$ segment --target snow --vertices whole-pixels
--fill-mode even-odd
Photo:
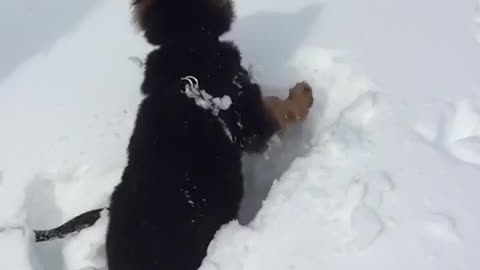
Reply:
[[[274,139],[267,154],[245,158],[246,192],[240,219],[223,226],[211,244],[201,270],[258,269],[433,269],[479,269],[480,217],[477,212],[480,171],[480,23],[480,2],[471,0],[442,1],[308,0],[237,0],[239,17],[229,37],[237,40],[248,65],[267,93],[286,97],[289,85],[304,79],[313,85],[315,102],[308,122]],[[13,270],[47,269],[52,270],[105,269],[103,242],[108,217],[104,216],[95,226],[65,240],[34,244],[30,228],[44,229],[53,227],[84,211],[107,205],[110,192],[120,177],[126,158],[126,147],[140,99],[141,65],[150,48],[132,26],[127,0],[83,1],[72,6],[64,1],[50,0],[39,5],[25,1],[14,1],[1,11],[3,45],[0,75],[0,269]],[[228,109],[230,103],[225,99],[218,103]],[[6,26],[20,25],[13,30]]]
[[[21,228],[8,228],[8,231],[4,231],[0,230],[0,250],[2,251],[0,254],[0,266],[4,269],[32,269],[32,263],[36,260],[30,256],[29,250],[30,251],[33,240],[27,236],[27,232]]]
[[[106,236],[108,221],[108,211],[104,210],[102,213],[101,217],[95,224],[95,226],[85,229],[81,234],[76,235],[70,239],[63,249],[63,255],[66,259],[65,269],[82,269],[87,268],[100,269],[106,267],[105,248],[105,244],[104,239]]]

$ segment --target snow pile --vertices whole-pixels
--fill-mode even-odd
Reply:
[[[30,257],[29,252],[30,254],[31,244],[27,235],[27,231],[20,228],[10,228],[5,231],[0,230],[0,266],[3,269],[36,269],[32,267],[32,263],[34,259]]]
[[[133,57],[143,58],[150,48],[134,30],[129,19],[131,15],[127,1],[97,1],[93,10],[86,18],[80,18],[67,35],[60,31],[56,36],[48,35],[40,37],[51,40],[38,40],[39,44],[54,44],[47,48],[40,47],[33,57],[25,59],[24,63],[14,68],[9,77],[0,78],[0,123],[2,127],[0,134],[0,169],[2,176],[0,187],[0,229],[10,227],[45,229],[54,227],[85,211],[107,205],[112,188],[118,181],[124,167],[126,148],[136,114],[136,108],[141,99],[139,88],[142,78],[142,69],[129,59]],[[58,270],[87,268],[91,263],[75,264],[90,255],[81,252],[63,257],[63,253],[74,239],[33,245],[32,239],[14,231],[0,233],[1,237],[8,237],[8,241],[0,241],[0,269],[12,270],[43,269]],[[34,31],[51,31],[34,26],[11,31],[22,31],[25,36],[38,36]],[[61,12],[77,14],[76,5],[72,5]],[[51,14],[52,23],[58,24],[55,14]],[[14,47],[5,48],[4,52],[15,51]],[[46,16],[41,21],[48,25],[49,20]],[[38,258],[30,262],[24,258]],[[97,240],[102,239],[102,235],[96,235]],[[85,8],[92,4],[85,1]]]
[[[239,15],[231,37],[238,41],[246,62],[269,95],[287,96],[288,87],[301,80],[309,81],[314,88],[315,103],[308,122],[275,139],[268,154],[245,158],[246,194],[240,221],[225,225],[210,245],[208,255],[202,266],[202,270],[255,269],[478,269],[479,232],[480,218],[477,214],[480,167],[480,81],[474,70],[480,70],[477,21],[478,6],[466,0],[446,2],[408,0],[394,2],[341,0],[302,0],[294,1],[246,0],[237,2]],[[40,44],[54,44],[46,50],[41,46],[33,58],[27,55],[24,64],[11,69],[9,76],[0,79],[0,270],[73,270],[105,268],[104,237],[108,220],[105,216],[93,227],[67,239],[34,245],[30,228],[51,228],[82,212],[108,204],[109,194],[121,175],[125,161],[125,150],[140,99],[141,68],[137,65],[150,49],[132,29],[127,1],[106,0],[96,3],[92,12],[66,35],[60,31],[55,39],[49,34]],[[227,99],[216,105],[230,106]]]
[[[65,261],[66,265],[65,269],[77,269],[86,268],[101,269],[106,267],[105,240],[108,222],[108,213],[105,209],[102,213],[101,218],[97,221],[93,227],[86,229],[79,234],[71,238],[65,246],[63,250],[63,256],[68,259]]]
[[[313,269],[320,265],[336,262],[338,257],[369,246],[381,235],[388,220],[380,216],[378,212],[382,207],[385,194],[393,190],[394,184],[388,174],[377,170],[382,169],[368,166],[373,154],[368,153],[369,142],[368,125],[374,114],[378,101],[377,94],[371,90],[370,85],[362,78],[354,75],[348,66],[335,63],[326,51],[319,49],[307,49],[303,51],[315,60],[306,63],[303,53],[298,55],[294,65],[302,62],[302,67],[312,71],[322,79],[312,80],[313,88],[335,89],[337,94],[360,93],[356,99],[339,112],[334,107],[325,114],[338,115],[330,125],[316,124],[326,119],[318,116],[324,108],[314,107],[311,123],[307,128],[314,128],[313,136],[305,145],[308,149],[305,155],[297,158],[281,178],[275,182],[266,201],[255,219],[248,226],[240,226],[237,221],[225,227],[211,244],[208,257],[201,269],[263,269],[267,268],[284,269]],[[315,61],[316,56],[323,60],[319,66],[311,66]]]

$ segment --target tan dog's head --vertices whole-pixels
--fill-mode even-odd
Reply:
[[[300,82],[293,87],[289,90],[289,95],[287,99],[283,101],[277,97],[266,97],[264,101],[267,108],[277,121],[281,128],[284,129],[288,126],[295,123],[303,121],[307,118],[309,111],[313,104],[313,96],[312,89],[308,83],[304,82]]]
[[[297,84],[289,90],[289,95],[286,101],[285,101],[288,105],[289,113],[289,117],[293,120],[305,120],[308,115],[309,111],[313,104],[313,96],[312,89],[309,84],[305,82],[297,83]]]

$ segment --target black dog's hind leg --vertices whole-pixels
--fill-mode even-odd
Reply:
[[[60,226],[56,228],[49,230],[35,230],[35,242],[42,242],[60,239],[64,238],[71,234],[80,232],[82,230],[92,226],[96,223],[101,216],[102,211],[109,209],[107,208],[101,208],[86,212],[72,219]]]

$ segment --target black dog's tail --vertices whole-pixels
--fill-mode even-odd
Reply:
[[[233,5],[231,0],[133,0],[132,4],[133,8],[135,23],[143,30],[148,41],[154,45],[158,45],[185,40],[193,41],[197,38],[211,37],[216,38],[229,31],[234,18],[234,14]]]
[[[85,229],[94,225],[101,216],[101,212],[104,210],[108,210],[108,208],[102,208],[100,209],[92,210],[84,213],[72,219],[60,226],[56,228],[49,230],[35,230],[35,242],[42,242],[64,238],[71,234],[80,232],[81,230]]]

